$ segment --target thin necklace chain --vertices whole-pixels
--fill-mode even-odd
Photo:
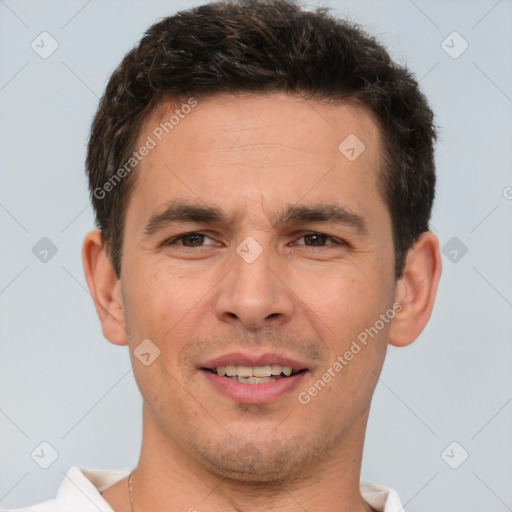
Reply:
[[[129,478],[128,481],[128,485],[129,495],[131,506],[132,512],[134,512],[134,506],[132,492],[132,476],[133,472],[130,472]]]

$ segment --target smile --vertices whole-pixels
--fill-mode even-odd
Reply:
[[[249,404],[268,404],[276,401],[291,393],[305,377],[308,372],[304,365],[293,360],[280,357],[273,357],[269,354],[256,358],[245,356],[239,354],[235,355],[230,354],[209,362],[204,366],[200,368],[201,372],[216,391],[238,403]]]
[[[234,382],[238,382],[248,384],[259,384],[271,382],[298,374],[301,370],[295,370],[288,366],[284,366],[277,364],[270,364],[272,365],[258,366],[234,365],[221,366],[211,369],[212,372],[222,377],[225,377]]]

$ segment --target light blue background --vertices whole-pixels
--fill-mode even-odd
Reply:
[[[72,465],[101,469],[129,469],[137,463],[141,436],[141,399],[134,381],[126,347],[115,347],[104,340],[85,284],[80,257],[81,238],[94,226],[83,169],[86,142],[92,116],[111,72],[148,27],[159,18],[201,2],[181,1],[50,1],[0,0],[0,68],[1,146],[0,220],[1,224],[0,322],[1,338],[0,375],[0,506],[4,508],[31,504],[54,496],[64,474]],[[512,509],[512,341],[512,200],[505,197],[512,186],[512,1],[351,1],[331,0],[328,4],[376,34],[398,61],[407,63],[419,79],[435,111],[441,131],[437,152],[438,186],[432,225],[442,244],[456,236],[469,250],[456,264],[443,255],[444,269],[433,317],[419,339],[408,348],[391,348],[375,395],[367,435],[362,478],[398,489],[407,512],[500,512]],[[59,452],[58,460],[46,471],[37,466],[29,455],[44,440]],[[454,440],[470,453],[467,461],[455,471],[446,464],[440,453]],[[59,49],[45,61],[29,45],[44,30],[58,41]],[[450,58],[440,43],[455,30],[470,44],[458,59]],[[38,260],[30,249],[45,235],[59,248],[57,254],[45,264]]]

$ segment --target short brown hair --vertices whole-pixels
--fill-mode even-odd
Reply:
[[[435,188],[435,171],[433,145],[436,135],[432,112],[416,81],[407,69],[394,63],[384,48],[358,26],[333,16],[323,7],[309,12],[290,0],[236,0],[210,3],[165,18],[149,28],[138,45],[128,53],[111,76],[92,124],[86,160],[86,169],[97,225],[101,231],[116,274],[120,278],[123,232],[126,204],[136,174],[129,172],[105,193],[103,185],[115,178],[116,173],[131,156],[144,119],[165,99],[182,102],[191,97],[202,98],[222,93],[252,92],[256,93],[283,92],[321,101],[355,100],[369,109],[378,123],[385,146],[378,186],[389,208],[392,223],[396,278],[401,277],[407,251],[419,234],[428,230]]]

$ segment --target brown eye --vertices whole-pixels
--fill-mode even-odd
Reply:
[[[183,247],[193,248],[197,247],[201,247],[205,245],[212,245],[210,244],[205,244],[205,240],[211,240],[209,237],[201,233],[192,232],[175,237],[167,241],[165,245],[177,245]]]
[[[205,235],[204,235],[197,233],[193,233],[191,234],[185,235],[181,237],[183,244],[184,245],[188,247],[194,247],[202,245],[204,241]]]
[[[324,246],[326,241],[327,241],[328,237],[325,235],[314,233],[316,234],[308,234],[303,236],[304,239],[306,243],[305,245],[320,246]]]
[[[298,237],[296,244],[300,245],[304,245],[308,247],[322,247],[338,245],[344,245],[343,241],[321,233],[302,233],[299,239]],[[304,240],[304,242],[299,242],[300,240]]]

